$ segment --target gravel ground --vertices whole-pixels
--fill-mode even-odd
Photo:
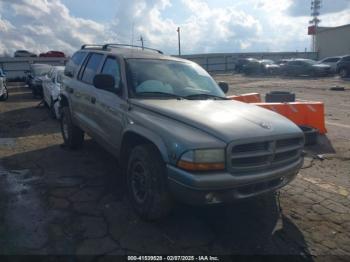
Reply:
[[[91,139],[87,139],[83,148],[77,151],[69,151],[61,147],[62,141],[57,121],[50,119],[48,109],[36,106],[40,101],[32,99],[30,90],[17,83],[9,87],[10,97],[8,101],[0,103],[0,254],[92,254],[103,260],[105,255],[116,254],[285,254],[301,255],[299,260],[327,260],[325,255],[339,255],[331,259],[348,260],[350,253],[350,104],[350,83],[336,78],[308,79],[245,77],[238,75],[216,75],[215,79],[226,81],[230,84],[230,94],[257,92],[263,94],[272,90],[286,90],[295,92],[299,99],[325,101],[328,136],[319,137],[319,145],[308,148],[304,166],[295,180],[289,185],[281,190],[279,195],[262,197],[237,203],[223,207],[197,208],[179,205],[167,219],[157,223],[146,223],[137,217],[128,202],[118,178],[119,169],[117,161]],[[347,91],[329,91],[330,86],[345,86]],[[279,213],[279,203],[282,209]]]

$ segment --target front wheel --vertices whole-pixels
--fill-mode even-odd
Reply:
[[[0,101],[4,101],[8,100],[9,95],[8,94],[8,90],[6,86],[5,84],[4,89],[2,96],[0,97]]]
[[[346,68],[342,68],[341,70],[340,68],[339,74],[341,77],[342,78],[346,78],[348,76],[348,72]]]
[[[79,148],[83,143],[84,139],[84,132],[77,126],[72,122],[72,120],[69,108],[66,106],[62,108],[62,110],[61,119],[60,119],[62,138],[63,136],[64,143],[68,148],[73,149]]]
[[[166,216],[170,212],[172,205],[172,201],[167,188],[165,165],[157,149],[152,145],[145,144],[134,147],[131,152],[129,157],[127,169],[127,182],[129,198],[133,206],[140,217],[146,220],[156,220]]]

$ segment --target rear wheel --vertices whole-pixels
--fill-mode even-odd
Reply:
[[[61,121],[60,120],[61,126],[61,131],[64,142],[64,143],[68,148],[73,149],[79,148],[82,144],[84,140],[84,132],[77,126],[72,122],[71,116],[69,108],[66,106],[62,108]]]
[[[348,70],[345,68],[341,68],[339,72],[339,75],[343,78],[347,77],[348,75]]]
[[[131,151],[129,158],[127,170],[127,181],[129,198],[133,206],[140,217],[146,220],[156,220],[165,216],[170,212],[172,205],[171,198],[167,188],[165,165],[157,149],[152,145],[145,144],[134,147]]]

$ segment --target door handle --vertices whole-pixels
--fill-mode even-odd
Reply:
[[[96,98],[95,97],[91,97],[90,100],[92,104],[95,104],[96,100]]]

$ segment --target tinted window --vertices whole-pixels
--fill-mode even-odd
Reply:
[[[92,54],[89,59],[84,69],[84,71],[81,78],[82,81],[87,83],[92,84],[93,80],[94,77],[100,64],[103,57],[103,55],[101,54]]]
[[[71,77],[74,76],[80,66],[85,58],[87,54],[86,52],[76,52],[71,58],[67,64],[65,68],[64,74]]]
[[[101,73],[106,74],[112,75],[114,78],[116,87],[118,87],[120,83],[121,78],[120,75],[120,68],[119,64],[115,58],[109,57],[108,57],[105,62]]]

